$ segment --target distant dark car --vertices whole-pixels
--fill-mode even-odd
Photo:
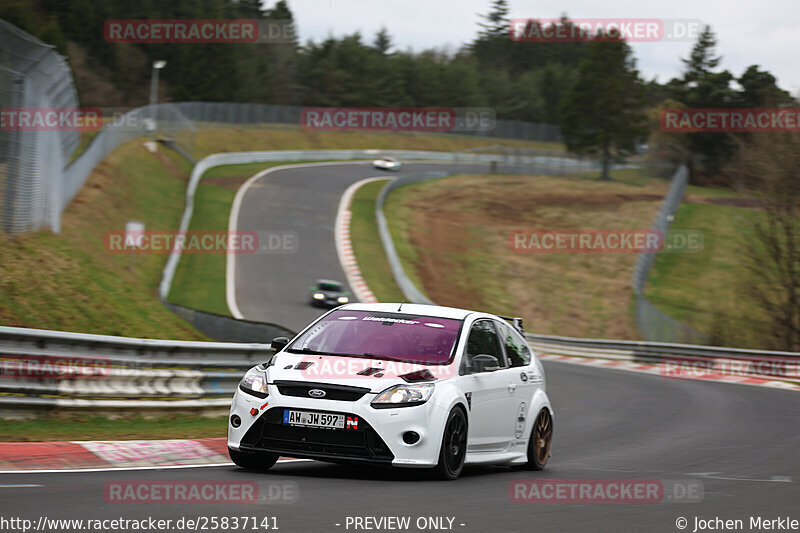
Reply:
[[[337,281],[320,279],[311,288],[311,304],[315,306],[326,307],[333,307],[344,304],[349,303],[349,292],[343,290],[342,284]]]

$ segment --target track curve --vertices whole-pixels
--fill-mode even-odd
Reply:
[[[462,479],[448,483],[427,481],[421,472],[344,467],[314,462],[282,463],[265,474],[250,474],[231,466],[161,471],[33,474],[8,474],[0,477],[2,514],[36,519],[43,514],[51,518],[179,518],[183,516],[276,516],[281,531],[398,531],[390,529],[346,529],[346,516],[405,516],[416,517],[445,516],[454,518],[452,530],[470,532],[559,531],[677,531],[675,520],[685,516],[692,532],[695,518],[743,519],[746,527],[751,516],[799,518],[800,483],[800,395],[794,392],[738,385],[671,379],[645,374],[545,361],[549,393],[556,411],[553,455],[545,472],[514,471],[504,467],[468,467]],[[333,224],[340,194],[354,181],[381,174],[368,165],[354,164],[279,171],[253,186],[242,202],[239,230],[293,229],[300,235],[300,251],[291,255],[244,256],[237,264],[237,301],[246,318],[276,322],[298,329],[320,313],[306,305],[308,286],[317,277],[343,277],[334,245]],[[702,503],[518,503],[509,498],[509,485],[516,479],[640,479],[700,481],[704,487]],[[108,504],[103,494],[107,483],[121,480],[243,481],[295,483],[299,497],[296,503],[281,505],[201,505]],[[444,168],[440,165],[407,164],[404,172]],[[486,171],[484,167],[459,167],[471,172]],[[13,484],[32,485],[27,487],[1,488]]]

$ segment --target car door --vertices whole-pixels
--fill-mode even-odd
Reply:
[[[509,430],[504,428],[509,419],[502,414],[509,406],[508,376],[504,371],[506,363],[494,322],[489,319],[479,319],[472,324],[467,340],[461,370],[464,387],[470,406],[468,437],[468,451],[472,453],[502,451],[507,447]],[[496,371],[477,373],[471,363],[473,357],[481,354],[492,355],[498,359],[500,369]]]
[[[508,363],[508,368],[502,371],[507,379],[507,385],[509,393],[506,411],[509,417],[507,427],[510,442],[517,442],[524,437],[531,413],[529,412],[531,399],[540,381],[538,371],[531,363],[531,352],[521,335],[506,323],[497,322],[496,326],[501,344]]]

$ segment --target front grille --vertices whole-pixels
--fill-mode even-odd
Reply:
[[[276,380],[274,383],[278,388],[280,394],[287,396],[330,400],[349,401],[357,401],[371,390],[367,388],[349,386],[291,381]],[[317,397],[309,395],[309,390],[323,390],[326,394],[321,397]]]
[[[247,432],[240,445],[242,449],[261,450],[289,455],[334,460],[363,460],[389,463],[395,458],[386,444],[369,424],[358,416],[358,428],[342,430],[298,427],[282,424],[284,407],[274,407],[266,411]],[[357,416],[345,413],[334,413],[352,417]]]

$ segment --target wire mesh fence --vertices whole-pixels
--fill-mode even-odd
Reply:
[[[144,107],[101,119],[99,126],[89,133],[83,131],[85,147],[81,147],[82,132],[73,128],[16,129],[3,127],[0,139],[0,232],[12,234],[47,228],[59,233],[62,212],[79,191],[96,165],[113,150],[123,143],[142,137],[168,142],[191,160],[195,154],[195,133],[198,128],[263,127],[278,125],[301,127],[304,107],[240,103],[186,102]],[[72,73],[66,61],[55,49],[0,19],[0,107],[5,115],[8,110],[55,109],[80,109]],[[557,143],[562,139],[556,126],[515,121],[496,120],[491,129],[460,129],[440,133]],[[595,163],[567,156],[562,152],[542,150],[499,152],[497,165],[501,171],[507,165],[524,165],[568,171],[578,168],[595,169]],[[480,154],[464,153],[456,156],[457,160],[480,159]]]
[[[699,332],[661,311],[644,297],[644,289],[651,270],[655,262],[658,252],[642,252],[638,255],[634,269],[632,283],[633,290],[636,297],[636,308],[635,313],[637,328],[641,337],[648,341],[688,343],[695,344],[704,344],[708,342],[708,336]],[[666,235],[675,214],[682,200],[688,183],[689,173],[686,166],[681,165],[674,173],[670,187],[662,202],[658,213],[650,229]]]
[[[549,174],[579,174],[586,173],[599,174],[602,170],[602,161],[598,156],[576,155],[561,149],[511,147],[498,144],[461,150],[454,152],[455,161],[463,163],[490,163],[490,173],[518,173],[522,171],[534,174],[538,173]],[[638,168],[642,165],[637,161],[632,160],[625,162],[616,162],[612,164],[612,170]]]
[[[234,124],[245,127],[254,127],[267,124],[280,124],[301,126],[304,107],[294,106],[242,103],[185,102],[176,104],[181,112],[188,118],[197,123],[202,123],[202,127],[229,127]],[[458,128],[453,131],[444,131],[440,133],[482,137],[525,140],[546,143],[561,143],[560,129],[556,125],[504,120],[495,120],[492,128]]]
[[[65,163],[81,141],[78,131],[26,131],[3,126],[0,145],[0,229],[12,233],[45,227],[52,227],[57,230],[60,223],[60,201],[61,176]],[[0,19],[0,106],[3,110],[47,108],[76,108],[78,102],[70,68],[53,47],[42,42]]]

